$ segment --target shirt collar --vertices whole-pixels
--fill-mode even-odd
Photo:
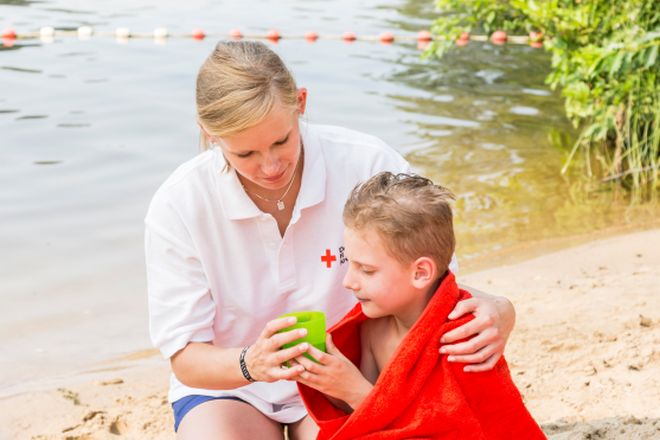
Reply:
[[[215,156],[213,170],[216,176],[217,188],[219,195],[220,203],[226,217],[231,220],[238,220],[260,216],[261,212],[247,195],[236,174],[235,170],[229,166],[220,148],[215,146],[214,151]]]
[[[300,210],[310,207],[323,201],[325,197],[326,187],[326,168],[319,138],[313,127],[300,120],[300,132],[304,147],[304,159],[302,181],[291,221],[295,222],[300,215]],[[263,214],[247,195],[233,168],[229,168],[220,148],[216,147],[214,151],[213,171],[216,176],[217,188],[221,205],[226,217],[231,220],[237,220],[257,217]]]
[[[326,167],[320,140],[314,127],[300,120],[300,131],[303,142],[305,152],[303,173],[301,187],[296,203],[295,211],[310,207],[319,203],[325,199],[326,189]]]

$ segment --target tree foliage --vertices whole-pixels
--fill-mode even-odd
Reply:
[[[489,34],[497,30],[516,33],[540,32],[546,36],[544,46],[552,55],[552,70],[546,79],[551,88],[560,88],[565,101],[566,114],[581,130],[581,134],[571,153],[563,171],[571,164],[576,152],[582,149],[586,154],[587,171],[590,175],[596,167],[605,175],[605,180],[619,180],[638,189],[649,189],[653,192],[659,187],[660,145],[660,8],[656,0],[435,0],[441,15],[434,22],[432,32],[438,37],[426,53],[441,56],[454,46],[454,42],[462,32],[482,31]]]

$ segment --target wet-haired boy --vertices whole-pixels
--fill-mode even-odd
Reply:
[[[449,321],[448,315],[458,301],[471,297],[467,291],[459,289],[449,267],[455,246],[451,205],[453,195],[446,189],[421,176],[384,172],[373,177],[353,190],[344,208],[345,246],[350,265],[343,284],[353,292],[359,304],[328,332],[328,354],[311,347],[308,351],[318,362],[300,356],[297,360],[307,370],[298,377],[300,391],[309,413],[319,426],[319,439],[391,438],[532,439],[546,438],[523,404],[520,394],[511,379],[505,359],[500,359],[493,370],[481,373],[465,373],[461,364],[450,363],[438,351],[439,337],[472,317]]]

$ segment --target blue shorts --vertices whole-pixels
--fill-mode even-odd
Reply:
[[[223,396],[219,397],[200,395],[189,395],[191,396],[186,396],[172,403],[172,405],[174,416],[174,429],[176,433],[180,423],[185,415],[195,407],[205,402],[212,400],[234,400],[246,403],[248,403],[238,397],[230,396]]]

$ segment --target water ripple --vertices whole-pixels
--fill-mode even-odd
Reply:
[[[550,96],[551,92],[546,90],[529,88],[523,88],[521,91],[526,94],[538,96]]]
[[[515,106],[511,108],[510,107],[510,112],[514,114],[520,115],[533,116],[537,115],[541,112],[539,110],[533,107],[525,106]]]
[[[44,119],[49,117],[49,115],[26,115],[18,117],[14,120],[29,120],[40,119]]]
[[[61,123],[56,125],[58,126],[56,127],[67,128],[78,128],[91,127],[91,123]]]
[[[42,70],[26,68],[11,66],[0,66],[0,69],[14,71],[24,73],[33,73],[40,74],[44,72]]]

